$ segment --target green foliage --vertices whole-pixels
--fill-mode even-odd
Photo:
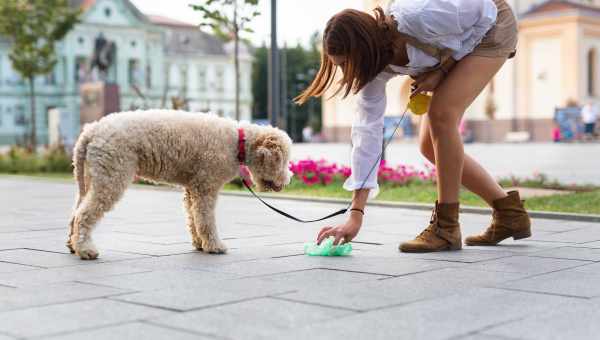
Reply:
[[[25,148],[14,146],[5,154],[0,154],[0,173],[24,174],[47,173],[67,173],[72,172],[72,160],[62,147],[58,147],[50,149],[40,155],[36,154]]]
[[[247,25],[251,20],[261,14],[255,9],[258,4],[258,0],[205,0],[198,4],[189,5],[195,10],[199,11],[202,15],[201,27],[210,27],[216,35],[226,40],[231,40],[239,36],[239,32],[253,32]]]
[[[31,130],[29,134],[29,148],[35,150],[37,146],[36,135],[35,98],[35,89],[34,82],[35,76],[48,74],[52,71],[57,62],[55,50],[55,44],[67,34],[78,21],[80,11],[72,9],[67,0],[0,0],[0,35],[7,37],[12,42],[12,48],[9,57],[15,70],[25,79],[29,80],[29,85],[31,108]]]
[[[283,99],[288,111],[287,130],[294,141],[301,141],[302,129],[309,124],[315,132],[321,131],[321,100],[313,98],[303,105],[299,106],[293,103],[292,99],[309,86],[318,69],[320,61],[320,53],[318,49],[319,39],[318,33],[314,33],[311,39],[309,49],[299,45],[290,48],[286,47],[280,50],[280,54],[285,54],[285,69],[287,81],[285,85],[287,97]],[[252,70],[252,88],[254,101],[253,108],[253,117],[259,119],[267,118],[268,102],[268,69],[269,49],[264,45],[254,51],[254,62]]]
[[[55,44],[65,36],[78,21],[80,11],[72,9],[66,0],[1,0],[0,5],[0,34],[9,38],[12,43],[12,49],[9,56],[13,66],[25,79],[50,73],[53,69],[57,61],[55,53]]]

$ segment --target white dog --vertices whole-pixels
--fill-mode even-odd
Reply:
[[[113,114],[85,126],[76,144],[73,158],[75,178],[79,186],[79,192],[70,224],[70,232],[67,247],[83,259],[95,259],[99,254],[92,241],[91,234],[94,226],[105,212],[109,211],[122,196],[126,188],[135,176],[157,182],[181,185],[185,190],[184,204],[188,214],[187,223],[196,249],[211,253],[226,253],[226,248],[217,234],[214,212],[219,189],[238,175],[240,163],[246,163],[259,190],[280,190],[291,181],[288,168],[291,140],[284,132],[272,127],[245,124],[211,115],[164,110],[150,110]]]

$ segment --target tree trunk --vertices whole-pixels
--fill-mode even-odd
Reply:
[[[240,120],[241,116],[240,109],[240,76],[239,53],[239,30],[237,14],[237,0],[236,0],[234,8],[234,23],[233,21],[234,29],[234,53],[235,75],[235,114],[236,120]]]
[[[37,146],[36,125],[36,117],[35,94],[35,83],[34,85],[35,77],[29,77],[30,93],[30,100],[31,116],[30,147],[33,152],[37,152]]]

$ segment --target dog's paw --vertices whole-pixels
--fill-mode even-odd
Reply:
[[[199,239],[195,240],[194,239],[192,243],[196,250],[201,251],[203,251],[203,245],[201,240]]]
[[[76,250],[76,254],[83,260],[94,260],[98,258],[99,254],[99,253],[93,244],[89,243],[90,242],[85,242],[85,243],[78,245]]]
[[[66,246],[70,251],[71,254],[74,254],[75,252],[75,250],[72,244],[70,239],[69,239],[66,244]]]
[[[227,247],[219,240],[215,241],[211,241],[203,243],[203,251],[212,254],[225,254],[227,251]]]

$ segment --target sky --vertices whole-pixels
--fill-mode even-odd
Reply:
[[[285,42],[289,45],[294,45],[299,42],[306,45],[311,35],[316,31],[322,31],[328,19],[334,14],[346,8],[362,8],[363,0],[277,0],[278,8],[278,40],[281,45]],[[198,23],[200,19],[199,13],[187,6],[194,2],[198,3],[203,0],[131,0],[144,14],[156,14],[191,23]],[[269,43],[270,35],[270,0],[259,0],[259,11],[261,15],[255,18],[251,26],[254,31],[248,38],[256,45],[260,45],[264,42]]]

